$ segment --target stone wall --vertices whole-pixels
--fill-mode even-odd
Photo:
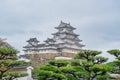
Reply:
[[[73,58],[75,57],[75,54],[71,53],[63,52],[65,53],[62,53],[63,58],[64,57],[68,57]]]
[[[56,56],[56,54],[54,53],[50,53],[40,54],[32,53],[34,54],[30,54],[28,55],[31,61],[31,65],[34,66],[39,66],[44,64],[48,62],[48,60],[54,60]],[[75,54],[71,53],[62,53],[62,57],[67,57],[74,58]]]
[[[52,53],[41,54],[37,54],[33,53],[35,54],[29,54],[29,57],[31,61],[31,65],[34,66],[39,66],[44,64],[47,63],[48,60],[52,60],[55,59],[56,54]]]

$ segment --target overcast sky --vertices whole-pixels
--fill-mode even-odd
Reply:
[[[0,37],[3,38],[7,38],[7,42],[8,42],[14,47],[23,53],[22,51],[22,47],[27,44],[26,41],[27,40],[31,37],[37,37],[41,42],[41,43],[48,37],[52,37],[51,33],[58,31],[53,28],[57,26],[58,26],[61,20],[64,22],[69,23],[76,28],[78,29],[74,31],[81,36],[78,37],[84,41],[82,43],[86,45],[83,49],[92,49],[99,50],[103,51],[103,56],[108,57],[113,60],[113,57],[104,52],[110,49],[120,49],[120,0],[0,0]]]

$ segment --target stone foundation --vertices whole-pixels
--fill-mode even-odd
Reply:
[[[39,66],[44,64],[47,63],[48,60],[52,60],[55,59],[56,54],[52,53],[39,54],[35,54],[34,52],[34,54],[30,54],[28,55],[31,61],[31,65],[34,66]]]
[[[34,54],[29,54],[28,57],[29,57],[31,61],[31,65],[34,66],[40,66],[48,62],[48,60],[54,60],[56,56],[56,54],[54,53],[48,53],[42,54],[38,54],[32,53]],[[75,54],[71,53],[68,53],[64,52],[63,54],[62,52],[62,57],[65,57],[74,58]]]
[[[75,57],[75,54],[73,53],[69,53],[66,52],[62,53],[63,58],[64,57],[68,57],[73,58]]]

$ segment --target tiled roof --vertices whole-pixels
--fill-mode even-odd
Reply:
[[[61,21],[61,23],[57,26],[59,27],[55,27],[56,29],[63,28],[70,28],[74,30],[75,29],[77,29],[73,27],[69,24],[71,23],[65,23]]]
[[[30,39],[26,41],[28,42],[40,42],[36,39],[38,38],[30,38]]]

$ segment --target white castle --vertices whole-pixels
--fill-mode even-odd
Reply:
[[[25,53],[30,54],[36,53],[39,54],[54,53],[52,54],[56,53],[57,55],[55,56],[62,56],[63,53],[69,53],[74,54],[78,53],[78,51],[82,49],[82,47],[86,46],[80,43],[83,41],[78,38],[79,35],[74,33],[74,30],[77,28],[75,28],[69,24],[67,23],[65,23],[61,21],[59,25],[56,27],[54,28],[58,30],[57,32],[52,34],[54,36],[51,38],[47,38],[47,40],[43,41],[45,42],[41,44],[37,39],[38,38],[31,38],[28,40],[27,41],[28,43],[25,47],[24,45],[24,49]]]

